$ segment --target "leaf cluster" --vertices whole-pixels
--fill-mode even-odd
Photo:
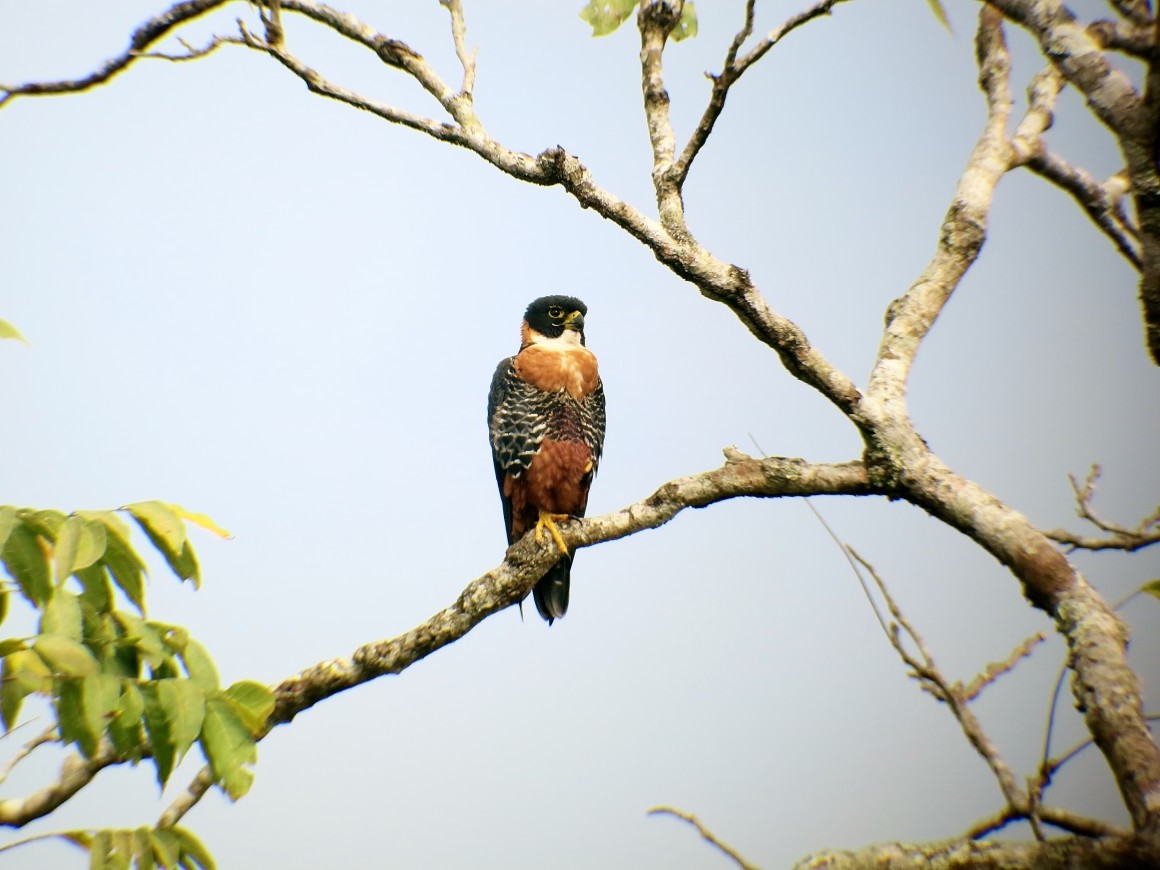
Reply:
[[[67,515],[58,511],[0,506],[0,561],[12,582],[0,581],[0,624],[16,592],[39,613],[35,635],[0,639],[0,719],[9,731],[17,725],[24,702],[30,694],[47,698],[55,719],[55,740],[74,745],[86,760],[99,756],[134,763],[151,757],[162,788],[193,744],[198,743],[217,784],[234,800],[247,793],[252,783],[257,744],[275,703],[268,687],[246,680],[223,688],[210,653],[182,627],[147,618],[145,600],[146,564],[134,547],[124,513],[134,521],[178,579],[200,585],[199,563],[187,535],[187,523],[195,523],[221,536],[229,535],[205,516],[159,501],[144,501],[113,511],[80,511]],[[207,853],[188,833],[170,829],[69,833],[67,839],[90,850],[94,867],[118,866],[213,867]]]

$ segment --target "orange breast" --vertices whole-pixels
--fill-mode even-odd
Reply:
[[[516,357],[515,365],[518,376],[542,390],[553,392],[565,389],[574,399],[581,400],[591,394],[596,387],[599,380],[597,361],[593,353],[583,346],[565,349],[532,345],[522,350]]]

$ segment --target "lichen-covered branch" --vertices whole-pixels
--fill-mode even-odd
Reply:
[[[1009,868],[1024,867],[1040,870],[1122,870],[1122,868],[1160,866],[1160,848],[1155,839],[1139,836],[1096,839],[1078,838],[1055,839],[1044,842],[1006,842],[956,839],[939,843],[885,843],[854,851],[827,851],[810,856],[795,865],[796,870],[956,870],[1005,870]]]
[[[1157,166],[1157,127],[1160,122],[1160,52],[1149,51],[1143,94],[1137,91],[1127,74],[1112,64],[1102,49],[1108,40],[1108,28],[1086,28],[1060,0],[991,0],[1008,18],[1019,23],[1037,39],[1044,57],[1083,94],[1095,116],[1112,132],[1123,155],[1131,181],[1131,192],[1136,208],[1136,223],[1140,233],[1140,255],[1141,275],[1139,290],[1146,344],[1155,363],[1160,366],[1160,171]],[[1150,26],[1151,44],[1155,45],[1160,20],[1138,14],[1125,15],[1137,24]],[[1132,2],[1124,2],[1120,11],[1138,7]]]
[[[274,687],[276,706],[267,723],[267,729],[289,721],[318,702],[353,687],[388,674],[398,674],[431,653],[461,638],[487,617],[525,599],[536,582],[559,557],[553,542],[539,543],[530,534],[510,548],[501,564],[469,583],[456,601],[403,635],[362,645],[348,657],[317,663]],[[778,458],[755,459],[728,447],[723,467],[670,481],[648,497],[617,512],[561,524],[561,532],[569,550],[614,540],[665,524],[685,508],[706,506],[737,497],[785,497],[815,495],[874,495],[862,463],[813,464],[800,459]],[[124,762],[105,741],[91,760],[69,756],[57,781],[25,798],[0,801],[0,825],[20,827],[57,809],[93,779],[105,767]],[[213,779],[203,770],[162,816],[161,825],[173,825],[202,797]]]

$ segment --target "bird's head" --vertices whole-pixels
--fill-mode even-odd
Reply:
[[[536,299],[527,308],[522,326],[522,343],[524,347],[533,344],[552,344],[585,345],[584,318],[588,307],[580,300],[570,296],[552,295]]]

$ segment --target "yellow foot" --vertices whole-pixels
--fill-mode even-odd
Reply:
[[[535,540],[541,541],[544,527],[548,529],[558,548],[563,555],[568,555],[568,550],[555,523],[572,519],[569,514],[558,514],[540,511],[535,530]]]

